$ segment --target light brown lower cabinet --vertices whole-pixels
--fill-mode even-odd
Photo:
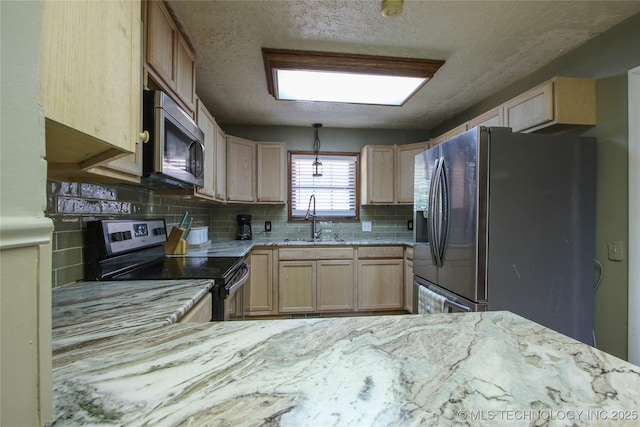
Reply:
[[[285,248],[279,250],[278,276],[279,313],[298,313],[350,311],[354,309],[353,296],[355,279],[354,260],[354,248],[306,248]]]
[[[279,261],[279,313],[337,312],[353,310],[353,282],[354,269],[352,260],[298,260],[294,261]]]
[[[311,312],[315,311],[316,303],[316,262],[308,260],[298,260],[294,261],[279,261],[279,313],[298,313]]]
[[[275,314],[273,300],[274,300],[273,271],[273,250],[267,249],[255,249],[251,251],[250,258],[251,271],[249,284],[250,288],[249,316]]]
[[[406,259],[405,264],[405,269],[404,292],[404,307],[409,313],[413,313],[413,300],[414,296],[413,279],[413,260]]]
[[[204,297],[193,306],[179,321],[179,323],[203,323],[210,322],[213,316],[212,311],[212,293],[207,293]]]
[[[316,297],[316,303],[317,311],[321,312],[330,311],[352,311],[354,308],[353,302],[354,280],[354,264],[352,260],[320,260],[316,262],[316,284],[317,288]]]
[[[261,316],[317,313],[347,313],[361,311],[384,311],[411,310],[412,300],[412,255],[405,256],[403,246],[340,247],[307,247],[287,247],[276,249],[254,249],[251,253],[251,287],[249,316]]]
[[[401,257],[400,259],[367,259],[358,261],[358,299],[357,310],[388,310],[403,309],[404,273],[404,261]]]

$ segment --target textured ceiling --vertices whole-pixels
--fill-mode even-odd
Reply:
[[[587,41],[640,11],[640,1],[431,1],[405,0],[403,13],[394,19],[381,16],[381,0],[230,1],[167,1],[195,52],[197,64],[197,93],[220,123],[240,124],[306,126],[318,121],[328,127],[406,129],[430,129]],[[445,64],[425,86],[402,107],[392,107],[287,101],[277,101],[268,94],[261,47],[423,58],[446,60]]]

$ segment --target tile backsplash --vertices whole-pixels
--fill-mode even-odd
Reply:
[[[210,221],[210,205],[179,199],[157,197],[151,190],[135,186],[49,181],[47,185],[47,208],[46,215],[52,219],[54,224],[52,262],[52,285],[56,287],[84,279],[83,262],[84,230],[87,221],[99,219],[150,218],[165,218],[168,229],[179,222],[185,210],[194,218],[193,227],[208,225]]]
[[[252,214],[252,231],[254,240],[265,239],[282,239],[309,238],[311,233],[310,221],[288,221],[287,205],[233,205],[216,205],[211,208],[210,236],[215,239],[235,238],[237,226],[236,215],[241,214]],[[379,238],[412,238],[412,231],[407,230],[407,222],[412,216],[412,206],[361,206],[360,211],[360,221],[319,221],[319,225],[323,231],[323,236],[348,240]],[[361,221],[372,221],[372,232],[366,232],[362,231]],[[265,221],[271,221],[271,232],[265,232]]]
[[[180,221],[185,210],[194,218],[193,227],[209,225],[209,239],[234,239],[236,235],[238,214],[252,214],[252,228],[254,240],[265,239],[310,238],[310,221],[287,221],[287,205],[211,204],[158,196],[152,190],[131,185],[117,184],[99,184],[49,181],[47,188],[47,214],[54,222],[52,265],[52,283],[54,287],[72,283],[83,279],[83,252],[85,223],[97,219],[144,218],[164,218],[169,229]],[[412,232],[407,229],[407,222],[412,216],[412,206],[362,206],[360,210],[361,221],[372,222],[372,232],[363,232],[360,221],[343,221],[321,222],[323,236],[349,240],[376,238],[411,238]],[[268,233],[264,231],[266,221],[271,221],[272,231]]]

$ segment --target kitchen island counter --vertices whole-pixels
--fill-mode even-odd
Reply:
[[[118,323],[78,323],[83,339],[69,346],[57,329],[70,327],[72,322],[60,323],[66,311],[54,309],[54,425],[220,425],[347,426],[394,425],[544,425],[626,425],[639,424],[637,409],[640,404],[640,368],[508,312],[278,320],[165,325],[158,320],[148,327],[119,330]],[[125,323],[145,314],[129,310],[120,320]],[[115,333],[104,335],[102,331],[111,327]],[[159,309],[162,319],[171,310]],[[68,302],[66,313],[74,307]]]

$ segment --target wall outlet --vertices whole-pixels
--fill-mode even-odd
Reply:
[[[267,232],[271,232],[272,230],[272,226],[271,221],[265,221],[264,231]]]
[[[413,231],[413,220],[408,220],[407,223],[407,229],[411,231],[412,229]]]
[[[362,224],[362,231],[365,232],[371,232],[372,230],[372,222],[368,221],[363,221]]]
[[[623,242],[619,241],[614,241],[612,242],[608,242],[608,258],[613,261],[622,261],[624,258],[624,253]]]

